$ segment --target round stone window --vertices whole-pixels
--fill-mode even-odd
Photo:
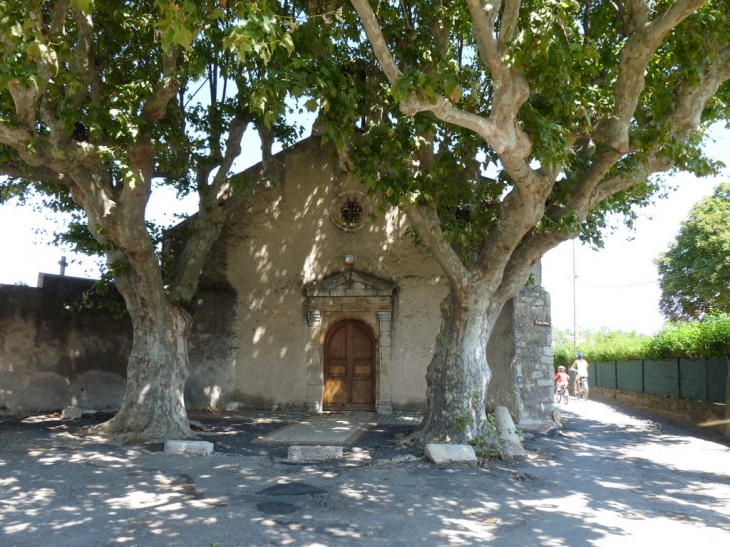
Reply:
[[[369,200],[365,193],[358,191],[345,191],[337,195],[332,202],[331,209],[331,219],[338,227],[346,231],[357,231],[363,228],[370,217],[371,211],[371,205]]]

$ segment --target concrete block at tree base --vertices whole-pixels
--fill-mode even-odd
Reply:
[[[188,455],[202,455],[204,456],[212,454],[214,446],[213,443],[205,441],[181,440],[169,440],[164,442],[164,452],[169,454]]]
[[[343,446],[322,446],[318,445],[312,446],[298,446],[290,446],[288,450],[288,459],[294,461],[314,461],[334,459],[343,457]]]
[[[522,441],[517,433],[513,420],[507,408],[503,406],[498,406],[495,410],[495,424],[498,436],[502,442],[501,455],[508,457],[523,456],[527,454],[522,445]]]
[[[73,420],[81,418],[84,414],[94,414],[97,412],[95,410],[87,409],[83,409],[79,407],[75,406],[68,406],[63,409],[62,414],[62,419],[67,420]]]
[[[425,453],[428,458],[436,464],[440,464],[456,462],[467,462],[476,463],[478,460],[472,446],[463,444],[427,444],[425,448]]]

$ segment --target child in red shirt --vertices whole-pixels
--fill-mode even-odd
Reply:
[[[567,386],[569,382],[569,376],[566,372],[566,368],[563,366],[559,366],[557,372],[555,376],[555,388],[557,392],[561,386]]]

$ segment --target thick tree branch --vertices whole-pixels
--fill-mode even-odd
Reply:
[[[595,139],[605,143],[622,153],[629,152],[629,126],[645,84],[645,73],[649,62],[668,33],[704,4],[708,0],[679,0],[652,21],[648,23],[648,8],[643,0],[631,0],[629,3],[631,8],[632,30],[623,48],[619,71],[614,91],[615,101],[613,117],[598,123],[593,134]]]
[[[709,1],[707,0],[679,0],[648,23],[648,34],[661,42],[667,34],[688,17]]]
[[[519,0],[505,0],[501,21],[498,46],[499,45],[498,54],[503,56],[510,42],[513,40],[517,30],[517,23],[522,2]]]
[[[433,203],[421,204],[415,203],[405,200],[400,206],[405,213],[410,223],[416,230],[421,238],[426,244],[437,261],[441,266],[449,281],[450,286],[455,290],[468,286],[469,272],[451,245],[443,239],[443,235],[435,205]]]
[[[85,84],[89,85],[93,83],[98,76],[92,67],[93,63],[92,54],[92,48],[94,41],[94,27],[91,15],[85,15],[79,9],[74,9],[73,14],[77,29],[78,37],[73,49],[70,64],[71,72],[82,80]],[[88,94],[87,87],[79,87],[74,91],[70,85],[66,95],[71,99],[72,108],[79,108]]]
[[[372,48],[387,78],[391,84],[395,84],[400,78],[402,74],[395,61],[382,34],[378,20],[368,0],[350,0],[353,6],[357,12]]]
[[[8,83],[8,88],[14,103],[16,113],[26,128],[30,130],[35,130],[36,114],[39,99],[43,92],[45,86],[41,87],[22,85],[19,81],[15,80]]]
[[[449,99],[437,95],[434,102],[420,100],[413,94],[400,102],[400,109],[404,114],[412,116],[420,112],[430,112],[443,121],[469,129],[480,135],[500,156],[506,169],[515,180],[532,179],[531,171],[525,160],[529,155],[531,148],[531,139],[518,125],[516,121],[517,112],[529,95],[529,88],[525,79],[521,74],[511,73],[508,69],[497,67],[504,79],[503,84],[498,88],[490,117],[486,118],[455,108]],[[358,13],[373,50],[387,78],[392,84],[396,84],[402,75],[393,58],[380,28],[377,18],[367,0],[352,0],[353,5]]]
[[[481,58],[493,74],[496,79],[501,80],[505,69],[502,65],[499,53],[498,43],[494,31],[495,21],[501,6],[501,0],[488,0],[485,4],[480,0],[467,0],[467,4],[473,21],[472,32],[476,42]]]
[[[140,224],[144,226],[145,209],[152,191],[152,177],[154,172],[155,152],[154,140],[149,139],[141,139],[127,147],[129,162],[123,181],[122,191],[118,201],[127,220],[130,224]]]
[[[34,132],[30,129],[26,127],[14,127],[7,123],[0,121],[0,143],[10,147],[18,151],[24,150],[27,148],[34,136]]]
[[[495,293],[495,301],[504,302],[513,297],[525,284],[529,278],[532,267],[537,264],[545,253],[559,244],[570,239],[570,234],[546,233],[534,233],[524,239],[520,246],[516,249],[505,268],[503,277],[499,287]]]
[[[65,36],[66,32],[65,27],[65,21],[71,0],[57,0],[55,3],[51,26],[50,30],[53,37]]]
[[[582,211],[584,216],[579,216],[579,221],[583,221],[588,210],[588,204],[591,203],[596,188],[614,165],[623,155],[610,147],[602,150],[584,173],[577,175],[557,184],[570,184],[574,186],[567,199],[563,202],[552,204],[546,212],[546,216],[556,222],[566,214],[576,211]]]
[[[143,118],[149,123],[154,123],[164,116],[168,105],[171,100],[176,97],[178,89],[178,82],[176,78],[172,77],[164,77],[157,86],[154,92],[145,102],[142,112]]]
[[[532,187],[527,189],[516,186],[504,198],[499,218],[486,240],[477,260],[477,265],[482,272],[489,272],[491,278],[486,282],[495,286],[499,284],[503,275],[503,271],[509,261],[512,254],[526,235],[530,232],[543,216],[545,211],[545,202],[552,186],[552,182],[546,178],[542,180],[542,187]]]
[[[630,22],[634,29],[639,29],[645,26],[649,19],[649,9],[645,0],[626,0],[628,15]]]
[[[686,81],[678,91],[676,107],[666,119],[672,128],[675,138],[685,142],[691,135],[698,130],[702,113],[708,101],[717,91],[722,84],[730,78],[730,47],[725,47],[719,51],[711,63],[702,70],[697,83],[690,85]],[[585,206],[592,207],[604,199],[621,191],[645,179],[654,172],[667,171],[673,167],[674,162],[662,154],[660,148],[650,154],[644,165],[628,176],[617,175],[602,181],[597,187],[591,199]]]
[[[146,100],[142,111],[143,118],[149,123],[154,123],[164,116],[166,112],[168,103],[177,95],[179,88],[179,82],[177,78],[177,63],[182,48],[175,44],[162,54],[163,73],[161,81],[157,85],[155,90],[151,96]]]
[[[21,178],[25,180],[46,183],[69,185],[73,182],[70,177],[64,176],[45,166],[30,167],[26,165],[21,166],[14,162],[0,162],[0,174],[6,175],[13,178]]]
[[[223,157],[212,183],[208,186],[207,181],[198,180],[199,195],[199,209],[196,218],[191,220],[191,232],[179,260],[172,280],[167,289],[168,298],[172,301],[190,301],[196,292],[204,263],[210,249],[218,238],[231,209],[228,200],[233,192],[232,183],[229,173],[235,159],[240,155],[242,138],[250,121],[236,116],[230,124]]]

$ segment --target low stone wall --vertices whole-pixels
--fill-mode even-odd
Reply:
[[[644,394],[634,392],[591,387],[590,396],[612,400],[684,423],[702,427],[725,436],[730,436],[730,425],[726,422],[730,417],[726,413],[726,405],[700,402],[682,399]],[[702,425],[712,422],[722,422],[715,425]]]
[[[40,274],[38,288],[0,284],[0,414],[25,414],[58,410],[70,405],[99,410],[114,410],[120,407],[126,384],[126,367],[132,339],[131,324],[128,318],[116,319],[107,311],[96,309],[78,309],[83,292],[92,286],[92,280]]]

